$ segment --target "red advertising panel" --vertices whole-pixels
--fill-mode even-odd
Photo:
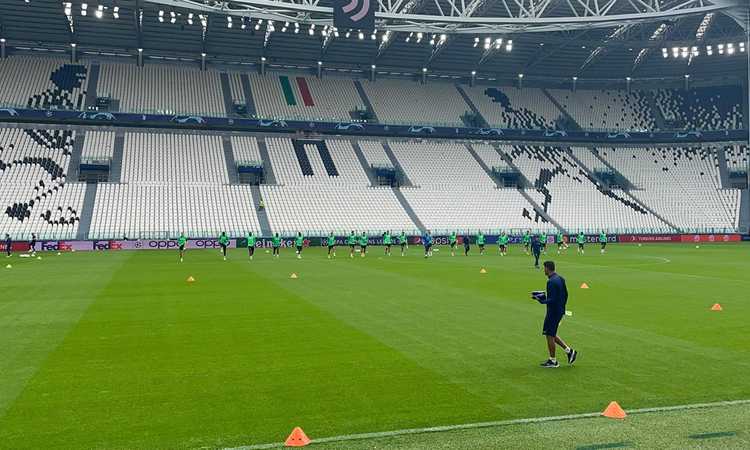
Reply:
[[[680,236],[681,238],[681,242],[709,243],[716,242],[738,242],[742,240],[741,235],[737,234],[684,234]]]
[[[679,235],[659,234],[661,235],[618,235],[618,243],[660,243],[681,242],[681,236]]]

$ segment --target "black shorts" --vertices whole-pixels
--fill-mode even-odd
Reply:
[[[450,245],[451,248],[455,248],[456,246],[456,242],[451,242]]]
[[[484,249],[485,245],[486,244],[478,244],[478,245],[480,249]]]
[[[506,245],[502,244],[500,244],[499,247],[501,251],[505,251],[506,249]]]
[[[301,252],[303,247],[301,246],[296,246],[296,250],[299,252]]]
[[[425,251],[429,251],[432,247],[432,244],[426,244],[424,245]]]
[[[180,251],[184,251],[185,246],[183,245],[179,245],[179,249]]]
[[[351,250],[353,251],[355,248],[355,244],[349,244]]]
[[[227,245],[225,244],[220,244],[220,247],[223,248],[221,249],[225,251],[227,249]]]
[[[334,245],[328,245],[328,250],[331,251],[334,247]]]
[[[367,245],[361,245],[361,250],[362,252],[366,252],[367,248]]]
[[[543,325],[542,335],[549,336],[556,336],[560,322],[564,316],[564,314],[554,313],[548,313],[545,317]]]
[[[402,248],[406,246],[406,242],[402,241],[400,244],[400,245]]]
[[[580,248],[584,248],[584,244],[583,243],[579,243],[578,246]]]
[[[601,242],[601,244],[602,248],[606,247],[607,243],[605,242]]]

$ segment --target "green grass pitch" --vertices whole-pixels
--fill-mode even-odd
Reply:
[[[442,247],[427,261],[416,246],[405,256],[382,257],[382,247],[372,247],[367,258],[348,258],[348,249],[339,248],[337,260],[327,260],[322,249],[306,249],[300,261],[286,248],[278,261],[262,250],[249,262],[244,249],[232,250],[226,263],[216,250],[189,251],[180,265],[176,251],[43,254],[42,260],[13,256],[0,266],[0,448],[140,449],[221,448],[283,441],[294,426],[300,426],[313,438],[402,429],[601,411],[611,399],[630,409],[750,398],[750,348],[747,337],[750,308],[749,245],[612,245],[604,256],[591,244],[583,257],[572,248],[564,256],[550,255],[569,284],[571,316],[564,319],[559,333],[581,352],[576,366],[544,370],[537,365],[546,358],[541,328],[544,311],[527,293],[545,287],[545,277],[517,245],[502,259],[491,246],[485,256],[453,257]],[[704,432],[733,432],[694,445],[748,446],[748,406],[719,412],[643,414],[619,422],[587,418],[573,433],[572,422],[453,433],[443,439],[437,435],[331,445],[324,448],[439,448],[484,448],[497,448],[516,428],[515,448],[534,447],[533,437],[559,439],[574,448],[600,442],[622,442],[643,447],[643,438],[659,444],[673,431],[681,449],[692,445],[687,435]],[[710,312],[713,303],[722,303],[723,312]]]

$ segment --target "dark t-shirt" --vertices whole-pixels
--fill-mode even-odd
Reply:
[[[543,302],[547,307],[547,315],[562,315],[565,313],[565,309],[568,297],[568,292],[564,278],[555,273],[548,280],[546,298]]]

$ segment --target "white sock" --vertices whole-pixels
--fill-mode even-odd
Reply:
[[[552,363],[556,362],[556,358],[554,357],[550,357],[550,361],[554,362]]]
[[[571,352],[571,348],[569,347],[565,347],[564,351],[566,352],[564,353],[569,353]]]

